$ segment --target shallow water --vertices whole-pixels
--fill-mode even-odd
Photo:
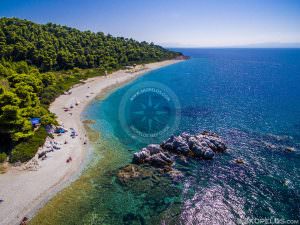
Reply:
[[[287,220],[300,220],[300,155],[300,50],[286,49],[180,49],[186,54],[192,56],[190,60],[153,71],[109,95],[103,100],[99,100],[90,105],[83,117],[97,121],[92,127],[101,133],[101,140],[96,145],[93,162],[78,181],[56,196],[33,220],[33,224],[235,224],[252,219],[271,219],[271,225],[275,218]],[[213,161],[191,160],[187,163],[177,163],[175,167],[184,172],[184,178],[178,182],[174,182],[164,177],[159,178],[155,177],[123,186],[115,177],[119,168],[131,162],[132,153],[149,143],[158,143],[171,134],[186,131],[194,134],[203,130],[211,130],[221,135],[227,143],[229,150],[224,154],[217,155]],[[148,86],[152,87],[150,94],[145,95],[138,90],[144,90]],[[235,158],[244,158],[244,166],[234,163]],[[295,152],[287,152],[286,147],[295,148]],[[155,107],[156,111],[148,110]]]

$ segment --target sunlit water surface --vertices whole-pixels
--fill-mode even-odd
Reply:
[[[180,49],[186,54],[192,56],[190,60],[153,71],[107,96],[104,100],[96,100],[87,110],[82,117],[96,121],[92,128],[101,133],[101,138],[95,145],[94,159],[81,178],[59,194],[42,209],[32,222],[34,224],[233,224],[253,218],[276,218],[288,220],[299,220],[300,210],[300,88],[300,50],[287,49]],[[175,183],[167,179],[160,180],[154,177],[147,181],[137,182],[130,186],[124,186],[117,181],[116,174],[119,168],[130,163],[133,153],[145,145],[127,135],[120,123],[119,107],[124,96],[130,87],[150,81],[157,82],[170,88],[179,100],[181,112],[180,121],[176,134],[185,131],[193,134],[205,130],[212,130],[224,138],[229,148],[225,154],[219,154],[211,161],[191,160],[187,163],[177,164],[177,168],[184,172],[185,176],[180,182]],[[236,158],[244,158],[245,164],[241,165],[234,162]],[[295,152],[286,151],[286,147],[295,148]],[[162,136],[155,141],[162,142]]]

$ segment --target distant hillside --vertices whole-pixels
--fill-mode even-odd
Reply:
[[[140,42],[134,40],[121,37],[114,37],[110,35],[106,35],[101,32],[95,33],[88,31],[83,32],[73,28],[49,23],[45,25],[38,24],[25,20],[14,18],[0,18],[0,58],[3,58],[15,61],[25,61],[31,65],[35,65],[42,71],[69,69],[76,67],[81,68],[96,68],[101,67],[107,69],[117,68],[128,64],[153,62],[173,58],[179,54],[163,48],[152,43]]]

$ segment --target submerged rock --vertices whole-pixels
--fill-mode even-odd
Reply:
[[[152,176],[152,172],[150,170],[146,170],[138,166],[133,164],[130,164],[124,167],[118,172],[117,176],[122,183],[126,183],[130,180],[138,178],[148,178]]]
[[[240,164],[245,164],[245,161],[243,160],[244,159],[239,158],[235,159],[235,163]]]
[[[290,152],[295,152],[296,151],[294,147],[291,147],[287,146],[286,148],[285,146],[285,151]]]

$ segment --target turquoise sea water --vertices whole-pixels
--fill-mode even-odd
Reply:
[[[213,224],[234,224],[251,222],[251,219],[265,219],[265,224],[275,224],[275,218],[283,221],[300,219],[300,54],[300,50],[292,49],[178,49],[185,54],[191,56],[189,60],[153,71],[112,93],[105,98],[94,102],[85,112],[84,118],[94,120],[93,128],[101,133],[102,143],[94,152],[98,157],[77,183],[70,187],[63,196],[52,202],[42,216],[38,216],[43,221],[48,220],[50,225],[54,221],[58,224]],[[191,160],[187,162],[178,162],[176,168],[184,172],[184,178],[176,182],[155,177],[125,185],[117,181],[116,175],[119,169],[131,162],[133,153],[151,142],[159,143],[169,135],[183,132],[196,133],[205,130],[210,130],[222,136],[228,145],[228,151],[224,154],[218,154],[212,161]],[[245,165],[239,165],[233,161],[238,158],[244,159]],[[286,149],[296,149],[291,153]]]
[[[153,71],[113,93],[102,101],[95,102],[86,112],[87,117],[96,121],[94,128],[101,131],[106,137],[118,140],[123,146],[120,151],[137,150],[145,145],[125,131],[120,122],[120,105],[126,94],[133,87],[149,82],[155,82],[167,86],[178,98],[181,110],[180,114],[170,114],[175,117],[180,116],[180,123],[175,133],[185,132],[196,133],[206,129],[214,131],[224,137],[229,147],[228,153],[208,162],[192,162],[188,165],[183,165],[188,172],[186,179],[182,182],[180,210],[175,223],[190,224],[216,224],[237,223],[238,219],[255,218],[262,218],[299,219],[300,211],[300,155],[300,50],[288,49],[179,49],[185,54],[191,56],[190,60]],[[132,197],[133,201],[145,201],[144,206],[147,210],[134,210],[133,214],[143,217],[147,223],[147,212],[154,216],[161,214],[147,205],[146,199],[151,198],[151,194],[143,198],[141,192]],[[232,161],[236,158],[243,158],[246,162],[244,166],[237,165]],[[290,153],[284,150],[285,146],[296,148],[296,152]],[[139,119],[132,122],[144,126]],[[157,137],[157,144],[164,138]],[[124,160],[130,161],[130,153]]]

